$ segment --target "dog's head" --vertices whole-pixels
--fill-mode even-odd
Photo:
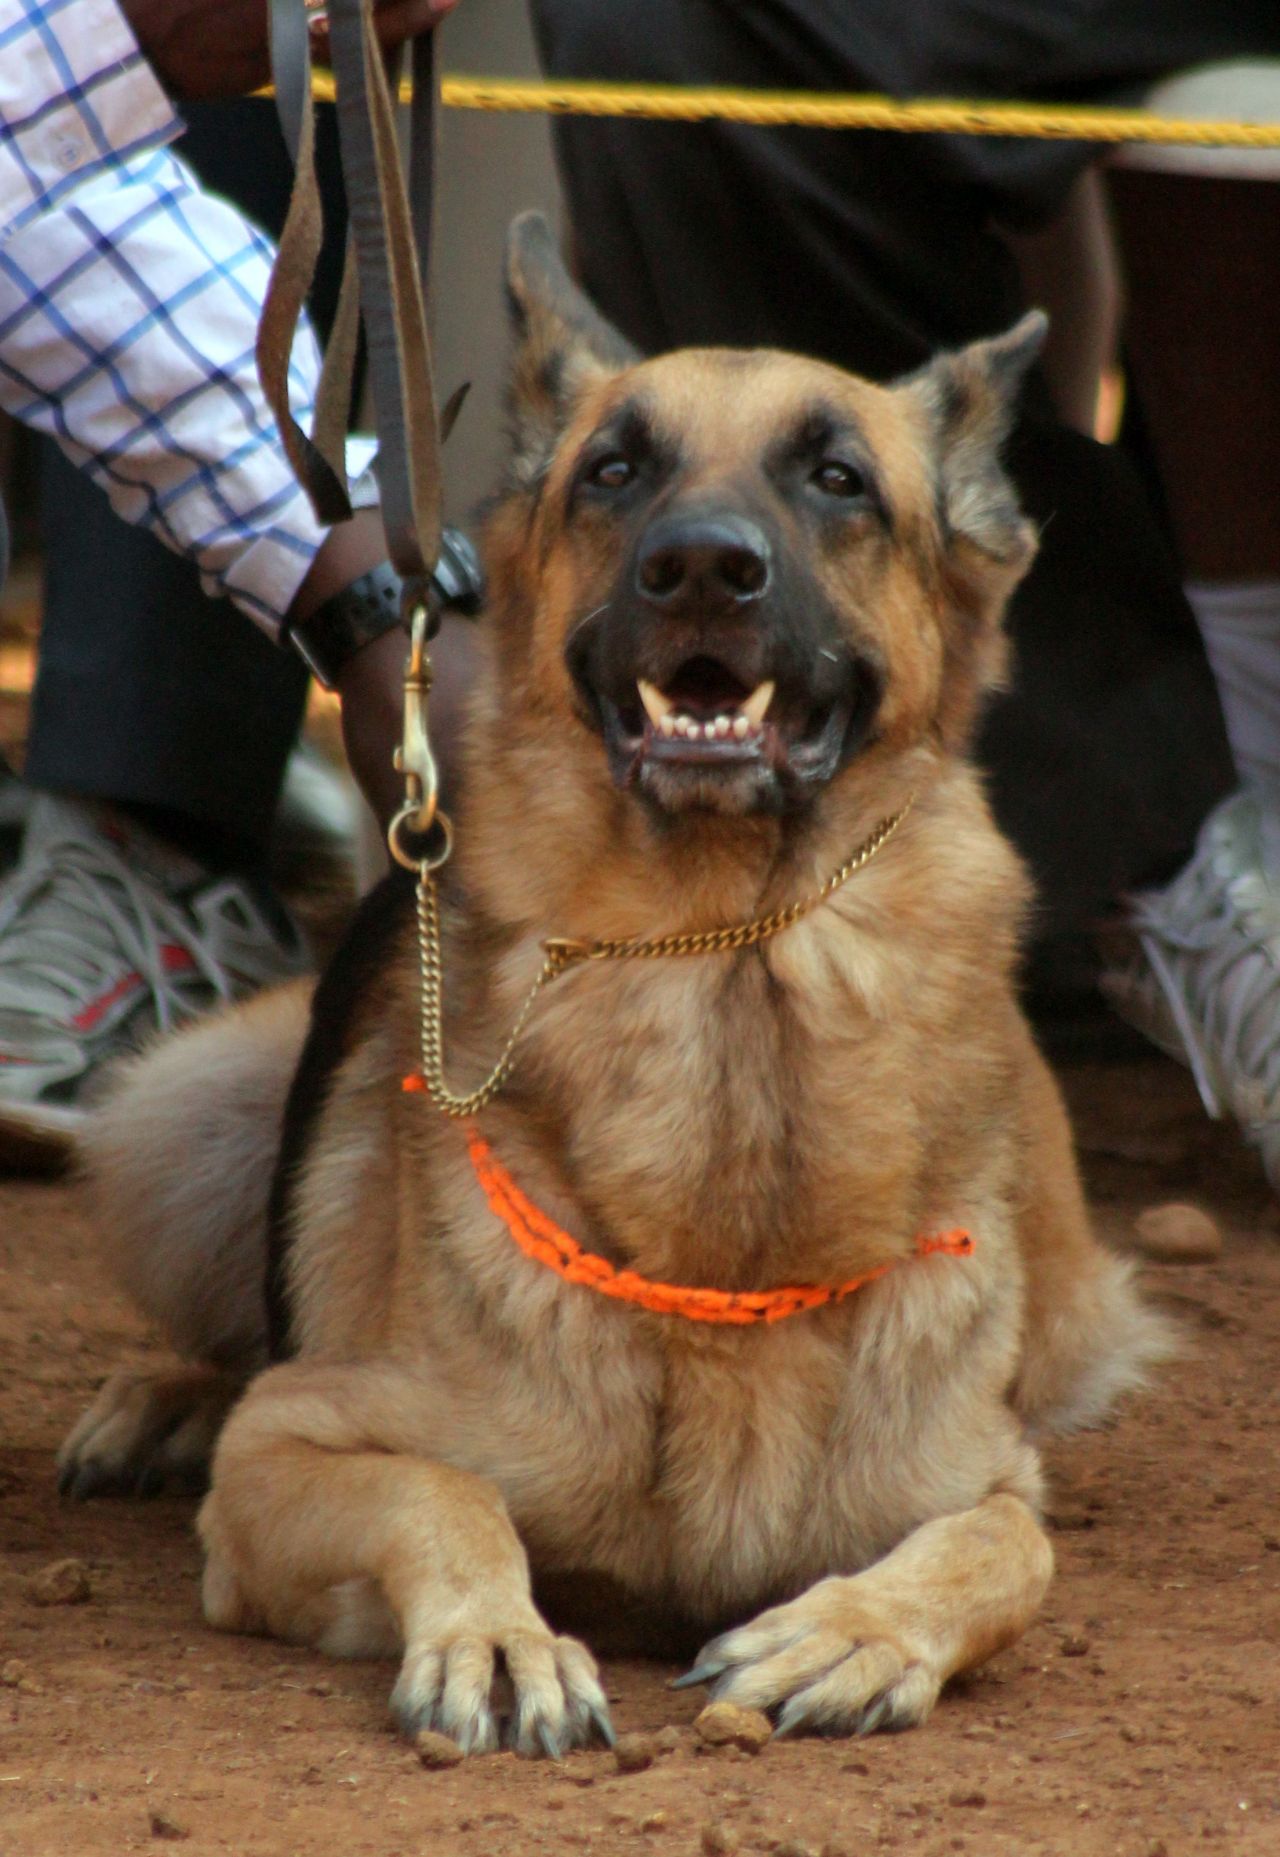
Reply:
[[[491,565],[509,696],[592,745],[601,773],[659,813],[782,814],[806,808],[858,758],[932,739],[948,753],[964,747],[981,697],[1003,674],[1002,607],[1034,554],[1034,536],[998,463],[1020,381],[1043,341],[1044,317],[1032,313],[1006,335],[946,356],[888,389],[792,354],[694,349],[644,361],[604,322],[567,276],[545,221],[530,214],[512,228],[507,276],[517,333],[510,488],[491,525]]]

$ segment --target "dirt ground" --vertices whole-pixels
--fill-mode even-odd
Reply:
[[[1280,1405],[1280,1212],[1232,1132],[1206,1124],[1186,1076],[1155,1060],[1075,1068],[1066,1076],[1100,1220],[1117,1244],[1127,1243],[1134,1212],[1153,1201],[1190,1196],[1221,1220],[1227,1243],[1218,1263],[1143,1267],[1151,1293],[1180,1317],[1187,1353],[1108,1430],[1051,1448],[1054,1540],[1060,1568],[1043,1617],[1022,1642],[948,1694],[923,1730],[860,1742],[782,1742],[754,1757],[734,1750],[700,1751],[690,1727],[701,1698],[667,1690],[670,1666],[606,1661],[606,1680],[618,1729],[680,1731],[647,1771],[624,1775],[603,1751],[548,1764],[495,1755],[446,1772],[425,1771],[387,1725],[388,1666],[336,1664],[274,1643],[218,1636],[201,1625],[191,1501],[61,1503],[53,1490],[53,1450],[107,1370],[148,1353],[141,1326],[102,1281],[73,1184],[21,1181],[0,1187],[0,1846],[3,1857],[127,1852],[175,1840],[192,1852],[526,1857],[526,1853],[652,1853],[652,1857],[735,1850],[832,1857],[883,1849],[996,1857],[1173,1857],[1214,1847],[1249,1857],[1280,1853],[1280,1517],[1276,1502],[1276,1443]],[[28,1587],[33,1575],[64,1556],[84,1562],[90,1591],[83,1603],[37,1606]]]

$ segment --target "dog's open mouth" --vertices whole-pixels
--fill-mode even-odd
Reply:
[[[702,654],[685,661],[665,681],[665,687],[641,677],[636,680],[637,702],[621,706],[618,719],[625,732],[640,739],[640,746],[672,763],[713,764],[717,761],[756,757],[764,750],[771,725],[767,716],[777,688],[772,678],[750,687],[726,665]]]
[[[790,689],[780,680],[768,676],[752,681],[720,657],[697,651],[663,673],[636,677],[631,692],[616,702],[600,693],[597,700],[614,774],[668,802],[675,800],[682,774],[695,783],[704,802],[710,793],[706,783],[720,776],[726,789],[741,785],[744,775],[751,792],[740,794],[743,805],[761,802],[773,788],[775,802],[787,792],[829,778],[843,759],[861,712],[874,709],[872,683],[852,658],[841,664],[832,652],[823,689]]]
[[[602,607],[572,631],[566,654],[583,721],[602,736],[612,779],[666,813],[703,810],[736,815],[782,811],[803,804],[836,775],[872,732],[883,688],[883,674],[874,659],[809,608],[798,622],[779,615],[753,614],[751,624],[714,614],[695,623],[664,615],[661,623],[622,604]]]

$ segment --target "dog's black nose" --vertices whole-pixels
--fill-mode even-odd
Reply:
[[[635,569],[636,589],[649,604],[668,611],[703,600],[734,607],[760,598],[770,580],[770,548],[765,534],[752,520],[736,515],[704,516],[674,515],[658,519],[646,530],[638,546]]]

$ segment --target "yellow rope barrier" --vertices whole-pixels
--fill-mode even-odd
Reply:
[[[442,103],[451,108],[510,113],[565,113],[688,121],[723,120],[750,124],[1095,141],[1102,143],[1148,143],[1280,150],[1280,124],[1167,118],[1142,110],[935,99],[900,101],[885,96],[594,82],[541,82],[532,80],[446,76],[441,85]],[[318,100],[333,100],[331,75],[317,72],[312,84]]]

